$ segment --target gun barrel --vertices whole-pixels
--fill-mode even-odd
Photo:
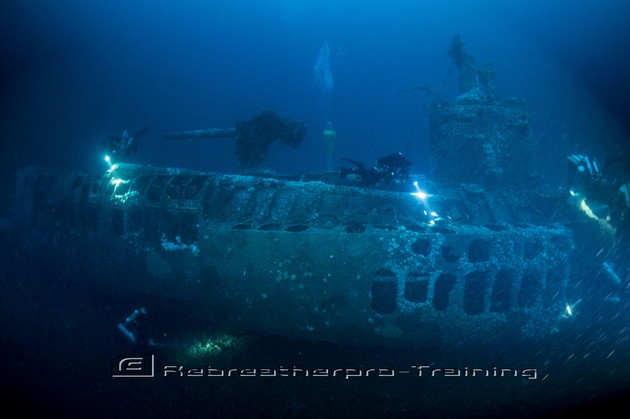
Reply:
[[[169,133],[165,134],[164,138],[171,140],[182,140],[197,139],[220,138],[225,138],[234,137],[236,134],[236,128],[210,128],[212,129],[198,130],[188,131],[184,131]]]

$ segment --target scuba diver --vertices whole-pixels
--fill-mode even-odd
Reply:
[[[136,309],[123,320],[117,324],[117,328],[128,343],[142,347],[157,347],[176,346],[180,344],[175,341],[165,341],[166,333],[158,333],[154,325],[153,319],[149,316],[149,312],[144,306]],[[153,338],[156,335],[162,335],[162,338],[158,339]]]
[[[624,162],[623,158],[608,159],[604,165],[605,175],[596,160],[583,155],[574,154],[567,157],[570,167],[569,188],[570,200],[586,213],[589,218],[594,218],[611,234],[614,239],[611,246],[605,251],[606,258],[601,266],[601,271],[610,281],[613,287],[605,299],[618,305],[618,310],[625,319],[630,320],[630,266],[628,262],[630,258],[630,197],[630,180],[629,165],[622,167],[613,167]]]
[[[159,314],[154,312],[150,313],[148,309],[144,307],[140,307],[135,309],[122,321],[117,324],[117,329],[125,343],[142,348],[148,349],[149,347],[156,348],[172,348],[189,346],[191,342],[185,339],[177,338],[172,338],[160,325],[164,319],[164,313]]]
[[[595,158],[577,154],[568,155],[569,169],[569,179],[568,186],[570,195],[580,202],[584,201],[598,218],[609,220],[616,227],[627,225],[630,218],[628,211],[630,207],[630,183],[623,173],[618,177],[603,174],[601,169]],[[611,164],[620,159],[612,159],[606,162],[605,168],[610,169]]]
[[[587,156],[576,154],[574,154],[567,157],[569,164],[569,189],[575,192],[578,191],[581,193],[586,194],[598,193],[601,188],[602,181],[604,179],[598,164],[595,158],[590,158]]]
[[[409,187],[409,171],[412,163],[400,153],[394,153],[377,159],[376,164],[368,170],[363,163],[345,158],[342,159],[353,164],[356,167],[340,169],[340,179],[350,183],[368,187],[382,187],[388,189],[404,189]]]
[[[146,323],[148,312],[143,306],[142,308],[135,309],[130,315],[126,317],[124,321],[119,323],[117,327],[122,334],[130,343],[144,345],[148,344],[151,345],[152,341],[147,334],[148,327],[147,327]]]
[[[106,139],[106,143],[109,154],[113,156],[128,156],[137,151],[138,147],[137,140],[145,134],[149,127],[146,127],[132,135],[129,134],[128,130],[124,130],[120,136],[116,136],[108,135]]]

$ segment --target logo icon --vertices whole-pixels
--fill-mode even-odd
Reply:
[[[155,375],[155,355],[150,355],[124,356],[118,358],[113,361],[111,368],[112,377],[117,378],[153,378]]]

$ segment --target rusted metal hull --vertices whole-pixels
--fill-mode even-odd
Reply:
[[[475,341],[496,342],[516,336],[538,338],[553,332],[564,310],[573,240],[567,228],[526,222],[528,211],[511,206],[497,197],[492,219],[500,218],[502,208],[520,223],[484,223],[480,208],[487,205],[487,199],[475,200],[479,192],[473,190],[470,201],[464,202],[461,191],[447,191],[424,202],[412,194],[333,185],[321,181],[217,174],[127,165],[120,165],[100,179],[81,174],[58,174],[36,169],[25,169],[18,178],[15,207],[25,247],[56,264],[90,274],[84,279],[95,286],[158,295],[201,306],[210,316],[221,317],[226,328],[297,338],[356,344],[390,344],[434,342],[456,345]],[[438,217],[434,214],[464,214],[477,214],[474,223]]]

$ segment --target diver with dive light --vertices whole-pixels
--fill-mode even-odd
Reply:
[[[385,189],[400,190],[408,190],[410,183],[409,176],[410,172],[411,162],[400,153],[395,153],[379,158],[374,166],[368,169],[363,163],[346,158],[342,158],[346,161],[352,163],[354,167],[341,169],[340,174],[340,179],[346,183],[367,187],[381,187]]]

